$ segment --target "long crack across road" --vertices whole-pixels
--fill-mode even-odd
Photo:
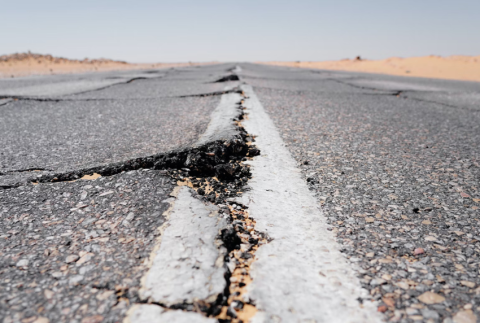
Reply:
[[[241,164],[245,160],[257,156],[260,152],[253,143],[254,139],[244,131],[241,122],[245,117],[243,102],[247,98],[242,91],[242,99],[238,104],[239,116],[232,120],[244,135],[247,149],[244,157],[231,160],[229,163],[216,166],[216,173],[221,178],[213,177],[202,178],[189,176],[189,171],[185,169],[173,172],[172,176],[176,179],[179,186],[187,186],[193,189],[206,201],[214,203],[220,207],[219,213],[226,215],[228,226],[222,229],[218,237],[228,252],[224,258],[226,286],[223,293],[217,296],[213,303],[202,300],[190,304],[176,305],[169,308],[180,308],[186,310],[198,311],[207,316],[216,318],[220,322],[226,322],[239,323],[248,322],[257,312],[255,305],[246,294],[246,289],[251,282],[250,269],[255,257],[255,253],[259,246],[268,242],[267,236],[263,233],[255,230],[255,220],[249,217],[247,207],[235,201],[235,198],[240,196],[250,175],[248,166]]]

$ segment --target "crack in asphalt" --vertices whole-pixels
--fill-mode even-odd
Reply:
[[[77,99],[55,98],[27,97],[29,96],[0,96],[0,101],[1,99],[12,100],[0,104],[0,105],[5,105],[11,102],[18,101],[25,101],[48,102],[76,102],[99,101],[129,101],[138,100],[138,98],[126,98],[122,99],[110,98],[95,98]],[[175,96],[151,97],[142,97],[141,99],[154,99],[177,98],[203,97],[220,96],[224,94],[233,93],[240,93],[237,87],[230,90],[210,92],[204,93]],[[75,93],[76,95],[81,93]]]
[[[36,171],[52,171],[54,170],[38,167],[33,167],[31,168],[23,169],[7,171],[8,172],[0,172],[0,176],[3,176],[16,173],[20,173]]]
[[[255,220],[249,217],[247,207],[235,201],[244,188],[251,175],[248,167],[242,162],[261,154],[254,144],[254,138],[245,132],[242,122],[246,117],[243,104],[247,97],[241,92],[243,98],[238,104],[238,115],[233,120],[242,136],[244,144],[241,151],[230,155],[228,162],[214,166],[216,174],[206,173],[200,173],[192,174],[189,169],[181,168],[171,171],[169,175],[176,180],[178,186],[188,186],[197,193],[196,197],[219,206],[219,214],[227,214],[227,221],[228,225],[219,232],[217,239],[228,252],[224,257],[223,262],[225,269],[225,287],[223,292],[217,295],[213,301],[203,299],[169,305],[147,299],[136,301],[137,304],[143,304],[156,305],[165,309],[195,312],[209,318],[214,318],[223,323],[235,323],[246,322],[256,314],[257,310],[253,301],[245,298],[246,288],[252,281],[250,274],[250,267],[255,258],[255,253],[259,246],[272,241],[265,233],[255,230]]]
[[[260,86],[252,86],[255,88],[262,89],[266,89],[280,91],[284,91],[296,93],[298,94],[311,92],[315,93],[318,91],[312,90],[291,90],[279,88]],[[394,91],[396,92],[384,93],[367,93],[359,92],[361,93],[351,92],[347,92],[350,94],[360,95],[381,96],[398,96],[405,92],[406,91]],[[327,91],[323,93],[334,93],[336,92],[331,92]]]
[[[459,106],[457,106],[449,104],[436,101],[423,99],[411,97],[404,95],[400,95],[401,98],[413,100],[415,101],[428,103],[435,104],[450,108],[459,109],[468,111],[473,112],[480,112],[480,109],[470,108]],[[415,91],[417,93],[423,93],[425,92]],[[405,90],[404,93],[406,92]]]
[[[225,76],[219,79],[212,83],[219,83],[233,81],[240,81],[240,79],[238,75],[236,74],[232,74]]]
[[[217,238],[227,249],[229,253],[225,256],[224,263],[226,270],[224,291],[216,297],[215,301],[200,300],[191,304],[183,303],[171,305],[167,308],[201,313],[207,317],[214,317],[223,322],[239,323],[256,313],[256,308],[252,301],[245,301],[242,296],[251,280],[249,268],[254,259],[254,254],[260,245],[268,242],[267,236],[263,233],[255,230],[255,219],[249,218],[247,207],[234,202],[233,199],[242,193],[250,176],[249,167],[241,163],[258,155],[260,151],[253,144],[254,138],[247,133],[240,122],[246,118],[243,103],[246,98],[245,94],[236,87],[230,90],[186,96],[207,96],[234,93],[241,94],[242,98],[237,104],[238,115],[229,122],[235,123],[235,132],[227,139],[211,141],[197,146],[180,149],[145,157],[133,158],[126,161],[50,174],[42,174],[29,183],[35,184],[46,183],[54,183],[79,180],[88,175],[101,176],[112,176],[123,172],[141,169],[167,170],[165,174],[178,181],[178,185],[188,185],[197,193],[196,197],[219,206],[227,216],[228,226],[220,231]],[[145,303],[157,305],[166,308],[164,304],[140,300],[137,295],[129,295],[128,290],[117,290],[111,286],[95,286],[95,288],[114,292],[119,303],[122,297],[139,304]],[[0,173],[1,176],[16,173],[53,170],[39,167],[33,167]],[[24,182],[0,187],[4,189],[10,189],[29,184]],[[43,101],[52,99],[37,99]]]
[[[381,91],[385,92],[384,93],[383,95],[397,95],[398,92],[402,92],[399,90],[390,90],[379,89],[371,87],[362,86],[356,85],[346,82],[341,81],[338,79],[332,78],[328,78],[324,80],[327,80],[332,81],[340,84],[349,86],[354,88],[366,90]]]
[[[227,172],[225,169],[230,167],[222,164],[228,164],[228,160],[234,160],[246,151],[245,139],[248,135],[237,125],[235,130],[236,134],[231,136],[229,140],[218,140],[210,141],[198,146],[177,149],[148,156],[135,158],[124,161],[109,164],[71,170],[49,174],[41,174],[35,179],[28,180],[34,184],[41,183],[71,181],[81,179],[84,175],[98,174],[102,176],[110,176],[118,174],[124,171],[129,171],[141,169],[154,169],[158,170],[169,169],[191,168],[192,174],[206,174],[215,175],[221,178],[226,176]],[[229,90],[183,96],[184,97],[197,96],[201,97],[208,96],[217,96],[230,93],[242,93],[238,87]],[[54,170],[38,167],[32,167],[32,168],[0,172],[0,176],[3,176],[37,170],[54,172]],[[0,189],[10,189],[25,185],[25,181],[7,185],[0,185]],[[41,101],[47,100],[45,99],[38,99]],[[240,112],[238,118],[242,117]]]
[[[46,98],[41,97],[16,95],[0,95],[0,100],[3,99],[24,100],[44,102],[49,102],[72,101],[76,101],[74,100],[65,99],[61,98],[50,98],[46,97]],[[128,79],[124,82],[120,82],[97,88],[89,90],[78,92],[73,93],[68,95],[75,95],[88,93],[102,90],[119,85],[123,85],[131,83],[137,80],[152,79],[161,79],[165,77],[170,73],[167,70],[166,73],[161,75],[161,76],[149,78],[145,77],[136,77]],[[79,101],[85,101],[83,100],[76,100]],[[86,101],[91,99],[87,99]],[[3,103],[5,104],[9,102]]]
[[[255,253],[260,246],[271,241],[267,234],[256,230],[255,227],[256,221],[248,215],[248,207],[230,199],[221,198],[226,187],[219,181],[211,185],[213,181],[204,186],[199,186],[192,182],[192,177],[183,178],[182,185],[186,185],[203,195],[210,189],[207,199],[220,207],[228,216],[229,225],[220,232],[219,238],[228,252],[224,259],[227,269],[225,276],[226,284],[223,294],[217,296],[216,301],[202,311],[207,317],[213,317],[224,323],[230,322],[234,323],[247,322],[256,314],[257,310],[254,301],[245,298],[248,286],[252,281],[250,274],[250,268],[255,258]],[[248,135],[248,152],[245,158],[238,162],[239,166],[234,173],[249,167],[242,165],[242,161],[259,155],[260,151],[254,146],[254,138]],[[240,115],[233,121],[244,131],[242,122],[247,116],[245,112],[244,101],[249,98],[242,92],[242,99],[239,104]],[[237,188],[242,190],[251,176],[249,171],[245,181]],[[200,303],[195,308],[201,308],[206,304]]]
[[[203,174],[214,175],[220,178],[228,177],[229,169],[233,166],[227,166],[230,160],[242,159],[242,153],[246,153],[247,148],[243,133],[239,133],[228,140],[218,140],[196,147],[191,147],[184,149],[175,150],[150,156],[131,159],[126,161],[57,173],[40,175],[36,180],[30,182],[35,183],[51,183],[77,180],[86,175],[98,174],[102,176],[110,176],[118,174],[125,171],[129,171],[141,169],[153,169],[157,170],[189,168],[192,174],[198,175]],[[12,188],[24,185],[27,183],[18,183],[15,185],[10,185],[6,188]]]
[[[97,288],[115,292],[117,303],[123,298],[139,304],[145,303],[157,305],[169,309],[179,309],[191,312],[198,312],[207,317],[217,318],[221,322],[239,323],[248,321],[257,311],[254,302],[243,298],[247,287],[252,280],[249,273],[250,267],[255,258],[255,253],[259,246],[270,241],[266,234],[255,230],[255,220],[249,217],[247,207],[233,200],[241,193],[251,175],[249,169],[243,162],[260,154],[259,150],[253,144],[254,138],[246,132],[241,122],[246,118],[244,100],[249,98],[237,88],[226,91],[187,96],[197,96],[222,95],[228,93],[237,93],[242,95],[241,101],[237,103],[238,115],[231,122],[235,123],[236,132],[228,139],[211,141],[198,146],[175,150],[150,156],[131,159],[126,161],[50,174],[42,174],[30,183],[34,184],[76,181],[87,175],[112,176],[123,172],[141,169],[165,170],[170,177],[177,180],[177,185],[187,185],[197,192],[197,198],[216,204],[227,216],[228,226],[221,230],[217,238],[229,250],[224,260],[226,285],[223,293],[219,294],[214,302],[199,300],[192,304],[182,303],[166,307],[164,304],[141,300],[135,295],[129,295],[128,290],[113,289],[109,286],[94,286]],[[28,172],[52,170],[39,167],[4,172],[0,175]],[[12,189],[29,183],[0,186],[4,189]],[[33,99],[43,101],[53,99]]]

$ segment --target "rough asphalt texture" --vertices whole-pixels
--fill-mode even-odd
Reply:
[[[162,213],[169,207],[168,200],[175,183],[161,171],[143,170],[122,173],[89,181],[24,184],[39,175],[117,162],[192,145],[205,130],[219,101],[219,95],[211,95],[239,82],[214,83],[235,65],[220,65],[162,70],[118,72],[0,80],[0,279],[0,317],[3,323],[64,322],[120,322],[131,303],[138,302],[137,290],[159,226],[163,223]],[[480,315],[480,233],[478,228],[480,200],[480,83],[407,78],[369,74],[322,71],[241,64],[240,81],[250,84],[275,123],[329,222],[346,256],[357,271],[363,285],[380,303],[379,309],[390,322],[474,322]],[[21,182],[23,186],[2,190],[1,187]]]
[[[243,64],[242,80],[252,85],[261,102],[276,124],[290,149],[330,223],[347,257],[356,266],[364,287],[382,303],[379,310],[385,311],[386,319],[401,322],[424,321],[443,322],[475,322],[461,319],[480,315],[480,234],[479,229],[480,209],[480,110],[480,83],[429,80],[347,73],[280,68]],[[429,290],[437,294],[427,300],[420,296]],[[458,99],[458,103],[444,99],[453,95]]]
[[[139,75],[124,72],[25,78],[0,81],[0,95],[12,96],[1,101],[0,128],[1,138],[0,167],[0,184],[22,184],[17,188],[0,189],[0,323],[21,322],[78,322],[86,323],[122,321],[129,306],[138,301],[138,289],[147,269],[147,262],[164,219],[163,214],[170,205],[170,194],[176,183],[162,171],[143,169],[95,179],[67,182],[31,184],[24,181],[33,179],[38,175],[122,162],[126,160],[192,146],[206,130],[210,117],[220,101],[220,96],[210,94],[224,89],[226,85],[234,86],[239,82],[211,83],[226,74],[230,64],[197,68],[170,69],[147,73],[148,79],[135,79]],[[76,92],[92,91],[97,96],[72,98]],[[158,82],[158,76],[173,78],[162,82],[168,86],[162,87]]]
[[[154,73],[143,72],[149,79],[135,79],[135,74],[121,74],[116,77],[111,73],[104,75],[103,79],[96,75],[83,75],[80,81],[98,85],[99,89],[75,95],[62,95],[66,90],[61,87],[64,83],[68,90],[84,92],[85,88],[70,88],[70,84],[78,81],[79,76],[75,75],[69,79],[65,76],[28,78],[24,80],[24,88],[20,87],[22,79],[0,80],[0,93],[37,93],[45,87],[51,86],[55,87],[50,96],[39,99],[35,95],[8,102],[1,106],[0,129],[0,146],[4,148],[0,153],[0,186],[12,186],[22,182],[35,180],[37,176],[99,166],[177,149],[193,144],[206,129],[212,112],[218,104],[220,95],[212,95],[203,97],[198,94],[209,94],[222,91],[228,83],[212,83],[225,74],[228,67],[221,65],[195,68],[160,70],[161,78]],[[117,77],[123,82],[104,88],[98,84],[114,79],[118,83]]]
[[[141,277],[146,273],[146,263],[159,233],[156,229],[165,221],[163,214],[169,206],[169,195],[174,186],[169,178],[162,175],[162,171],[140,170],[94,180],[33,185],[0,191],[0,315],[5,323],[36,317],[46,317],[52,322],[121,322],[130,304],[138,300],[138,291]]]
[[[205,130],[209,121],[209,115],[218,102],[218,97],[190,97],[183,98],[142,99],[123,101],[112,100],[106,101],[70,101],[50,102],[18,101],[12,102],[2,107],[2,119],[0,130],[3,135],[0,140],[0,144],[3,148],[0,161],[1,165],[0,172],[9,172],[28,169],[42,168],[59,171],[63,170],[90,167],[97,164],[121,161],[139,156],[146,156],[192,144]]]

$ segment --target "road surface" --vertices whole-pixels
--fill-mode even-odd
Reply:
[[[480,83],[290,68],[241,63],[166,69],[0,79],[0,317],[4,323],[21,322],[375,322],[476,322],[480,309],[480,234],[477,223],[480,219]]]

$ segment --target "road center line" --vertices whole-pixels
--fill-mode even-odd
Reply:
[[[239,200],[249,208],[250,216],[256,220],[256,229],[265,233],[274,240],[260,247],[256,253],[256,258],[251,270],[253,281],[249,287],[248,297],[256,304],[258,312],[251,322],[298,322],[308,320],[319,322],[381,322],[380,317],[376,312],[376,304],[370,300],[367,291],[362,288],[351,266],[341,253],[318,206],[317,202],[308,189],[293,158],[281,138],[274,124],[264,110],[251,86],[245,85],[241,87],[248,98],[244,103],[248,117],[243,123],[247,132],[256,136],[255,144],[261,150],[261,155],[248,162],[251,166],[252,178],[249,182],[250,189]]]
[[[221,243],[217,238],[219,231],[226,226],[226,220],[218,216],[217,207],[213,205],[207,205],[191,196],[189,188],[182,186],[178,191],[177,198],[165,224],[160,247],[155,254],[153,264],[146,276],[140,294],[141,298],[170,307],[177,304],[192,303],[196,300],[214,301],[218,294],[222,293],[226,284],[224,277],[225,271],[223,264],[223,258],[226,253],[226,248],[220,247]]]

